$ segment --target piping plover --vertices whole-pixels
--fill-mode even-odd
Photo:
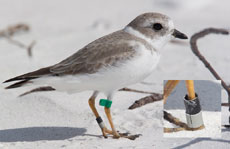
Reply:
[[[163,45],[167,43],[172,37],[183,39],[187,39],[187,36],[175,29],[172,21],[168,16],[158,13],[144,13],[137,17],[122,29],[100,38],[90,43],[69,57],[57,64],[15,77],[4,82],[19,81],[5,88],[7,89],[19,87],[29,84],[49,85],[59,91],[65,91],[71,93],[87,90],[94,90],[93,94],[88,101],[91,108],[102,131],[103,136],[107,138],[107,134],[112,134],[114,138],[125,137],[130,139],[134,139],[138,136],[128,136],[117,132],[113,124],[110,112],[110,108],[114,92],[123,87],[140,82],[152,73],[160,58],[160,51]],[[99,92],[103,92],[107,96],[107,100],[101,100],[101,105],[105,106],[105,112],[112,130],[107,129],[104,124],[95,107],[95,99]]]

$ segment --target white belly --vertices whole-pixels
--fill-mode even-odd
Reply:
[[[95,88],[102,91],[108,90],[119,89],[127,86],[133,84],[140,82],[152,73],[157,64],[158,64],[160,56],[158,53],[151,54],[151,51],[145,50],[142,53],[133,59],[122,64],[117,67],[112,67],[114,68],[103,72],[101,72],[101,76],[99,76],[97,80],[93,80],[91,81],[98,85]]]

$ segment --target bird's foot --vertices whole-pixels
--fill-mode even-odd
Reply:
[[[114,131],[112,132],[113,138],[117,139],[121,137],[121,135],[116,131]]]
[[[102,136],[103,134],[104,138],[108,138],[107,134],[111,134],[113,132],[105,127],[101,129],[102,131]]]
[[[134,140],[140,136],[142,135],[140,134],[130,135],[130,133],[126,132],[128,133],[119,133],[120,136],[126,138],[131,139],[129,140]]]
[[[127,132],[125,133],[121,133],[118,131],[112,131],[106,128],[104,128],[104,132],[103,135],[106,139],[107,137],[106,133],[109,134],[113,135],[113,138],[117,139],[121,137],[124,138],[131,139],[129,140],[134,140],[140,136],[141,136],[141,134],[129,135],[131,134]]]
[[[108,129],[105,127],[102,129],[102,133],[104,137],[104,138],[108,138],[107,134],[113,135],[114,136],[112,137],[117,139],[121,137],[119,133],[116,131],[112,131]]]

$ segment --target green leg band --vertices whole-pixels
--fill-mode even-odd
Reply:
[[[103,106],[107,108],[110,108],[112,104],[112,101],[110,100],[104,99],[100,99],[99,105]]]

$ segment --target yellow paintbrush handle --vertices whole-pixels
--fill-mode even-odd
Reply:
[[[195,95],[194,84],[193,80],[186,80],[186,85],[188,93],[188,96],[190,100],[191,100],[195,99]]]
[[[167,81],[166,85],[164,87],[164,92],[163,99],[165,105],[165,103],[167,98],[175,87],[179,82],[179,80],[171,80]]]

